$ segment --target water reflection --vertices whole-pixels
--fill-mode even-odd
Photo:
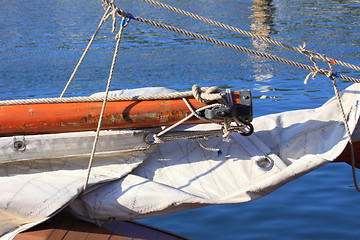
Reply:
[[[251,11],[254,13],[249,17],[252,18],[252,22],[250,26],[251,30],[258,35],[267,37],[271,34],[276,34],[274,27],[273,15],[275,11],[275,7],[273,5],[272,0],[253,0]],[[254,47],[260,50],[264,50],[267,49],[269,44],[256,39],[254,39],[253,42]]]
[[[274,19],[273,15],[275,11],[275,8],[271,0],[253,0],[251,9],[252,13],[250,17],[252,19],[250,27],[252,31],[258,35],[266,37],[270,37],[270,34],[275,34],[276,32],[274,28]],[[267,61],[258,57],[251,57],[254,68],[254,76],[255,81],[260,82],[270,82],[273,76],[274,76],[270,67],[266,63]],[[269,44],[257,39],[252,39],[254,48],[257,50],[263,51],[269,49]],[[258,84],[257,90],[260,92],[269,92],[272,86],[268,85]],[[262,95],[261,98],[266,98],[266,95]]]

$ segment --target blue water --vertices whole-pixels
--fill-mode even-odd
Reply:
[[[308,72],[293,67],[252,56],[230,49],[192,39],[140,23],[132,21],[125,30],[111,89],[133,88],[148,86],[163,86],[180,90],[190,90],[192,85],[230,87],[234,89],[250,88],[253,92],[254,115],[259,116],[283,111],[318,107],[333,95],[333,88],[328,78],[319,76],[304,86],[303,81]],[[302,177],[261,199],[247,203],[207,207],[161,217],[145,219],[140,221],[195,239],[360,239],[360,194],[352,187],[351,168],[345,164],[339,163],[325,166]],[[0,100],[36,97],[54,97],[60,94],[81,54],[97,25],[103,13],[100,0],[61,0],[47,1],[43,0],[25,1],[0,1]],[[216,0],[161,0],[165,3],[247,30],[251,30],[294,46],[307,42],[307,49],[323,53],[330,57],[360,65],[360,0],[320,0],[316,1],[300,0]],[[312,64],[307,58],[288,50],[261,43],[248,38],[153,6],[138,0],[117,0],[116,4],[124,10],[136,15],[210,36],[246,47],[263,51],[306,64]],[[104,90],[115,44],[110,21],[100,33],[92,49],[65,96],[87,95],[91,93]],[[335,66],[335,71],[360,79],[359,72]],[[351,83],[338,81],[341,90]],[[328,65],[318,62],[322,68]]]

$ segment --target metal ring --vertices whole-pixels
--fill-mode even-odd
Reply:
[[[239,133],[244,136],[249,136],[254,132],[254,128],[252,124],[250,123],[246,124],[247,126],[244,128],[245,132]]]
[[[155,140],[154,135],[153,133],[148,133],[144,135],[144,141],[146,144],[153,145],[155,144]]]
[[[22,140],[17,140],[13,142],[13,149],[16,151],[24,151],[26,147],[25,142]]]
[[[264,171],[268,171],[272,169],[274,165],[274,161],[268,157],[267,156],[263,156],[259,158],[256,161],[256,163],[258,167],[259,168]]]

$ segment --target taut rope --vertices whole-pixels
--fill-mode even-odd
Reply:
[[[129,19],[127,19],[123,18],[118,34],[116,36],[116,40],[117,40],[114,52],[112,64],[110,70],[109,76],[104,98],[100,116],[97,128],[92,150],[88,166],[86,180],[83,187],[83,193],[86,190],[91,172],[92,165],[94,158],[96,150],[97,143],[98,141],[102,123],[105,109],[109,92],[114,70],[115,65],[121,40],[122,33],[124,28],[128,25]]]
[[[211,88],[204,87],[200,88],[195,84],[192,91],[178,92],[171,93],[165,94],[141,95],[137,96],[126,96],[108,97],[107,100],[108,102],[119,101],[132,101],[155,100],[159,100],[178,99],[190,97],[194,96],[197,100],[201,102],[212,101],[220,100],[222,98],[218,91],[212,91],[219,88],[215,87],[209,87]],[[63,97],[61,98],[42,98],[26,99],[8,100],[0,101],[0,106],[15,105],[38,104],[63,103],[86,102],[102,102],[104,99],[104,97]]]
[[[99,23],[99,24],[97,28],[91,38],[79,61],[69,79],[60,96],[61,99],[63,97],[72,81],[80,66],[89,50],[94,40],[97,35],[103,24],[107,19],[108,12],[110,11],[111,7],[108,7]]]
[[[262,41],[268,43],[288,49],[292,50],[305,55],[309,57],[314,57],[322,60],[326,62],[332,61],[336,64],[346,67],[351,68],[355,70],[360,71],[360,67],[355,65],[331,58],[319,53],[316,53],[306,50],[302,47],[294,47],[290,45],[277,41],[268,37],[266,37],[253,33],[253,32],[237,28],[223,23],[209,19],[187,11],[165,4],[159,2],[154,0],[141,0],[143,1],[163,8],[182,14],[201,21],[214,25],[219,27],[251,37]]]
[[[131,13],[127,13],[120,9],[114,4],[106,0],[102,0],[104,4],[113,8],[116,13],[123,17],[133,19],[137,21],[178,33],[201,40],[214,43],[219,45],[237,50],[264,58],[279,62],[300,68],[326,76],[329,76],[330,71],[323,69],[317,69],[314,67],[279,57],[269,54],[261,52],[223,41],[192,32],[157,22],[136,16],[132,15]],[[360,80],[355,78],[346,76],[341,74],[337,74],[337,77],[350,82],[360,83]],[[303,54],[307,53],[311,56],[309,51],[302,49]],[[328,60],[337,62],[332,59]],[[320,54],[319,56],[324,56]]]

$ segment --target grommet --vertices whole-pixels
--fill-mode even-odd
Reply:
[[[25,141],[24,137],[16,137],[16,135],[13,139],[13,142],[12,147],[14,151],[25,151],[26,148]]]
[[[144,135],[144,139],[145,143],[150,144],[148,145],[153,145],[155,144],[155,140],[154,135],[155,134],[149,133]]]
[[[256,163],[259,168],[264,171],[268,171],[272,169],[274,165],[274,161],[268,157],[267,156],[263,156],[259,158],[256,161]]]

